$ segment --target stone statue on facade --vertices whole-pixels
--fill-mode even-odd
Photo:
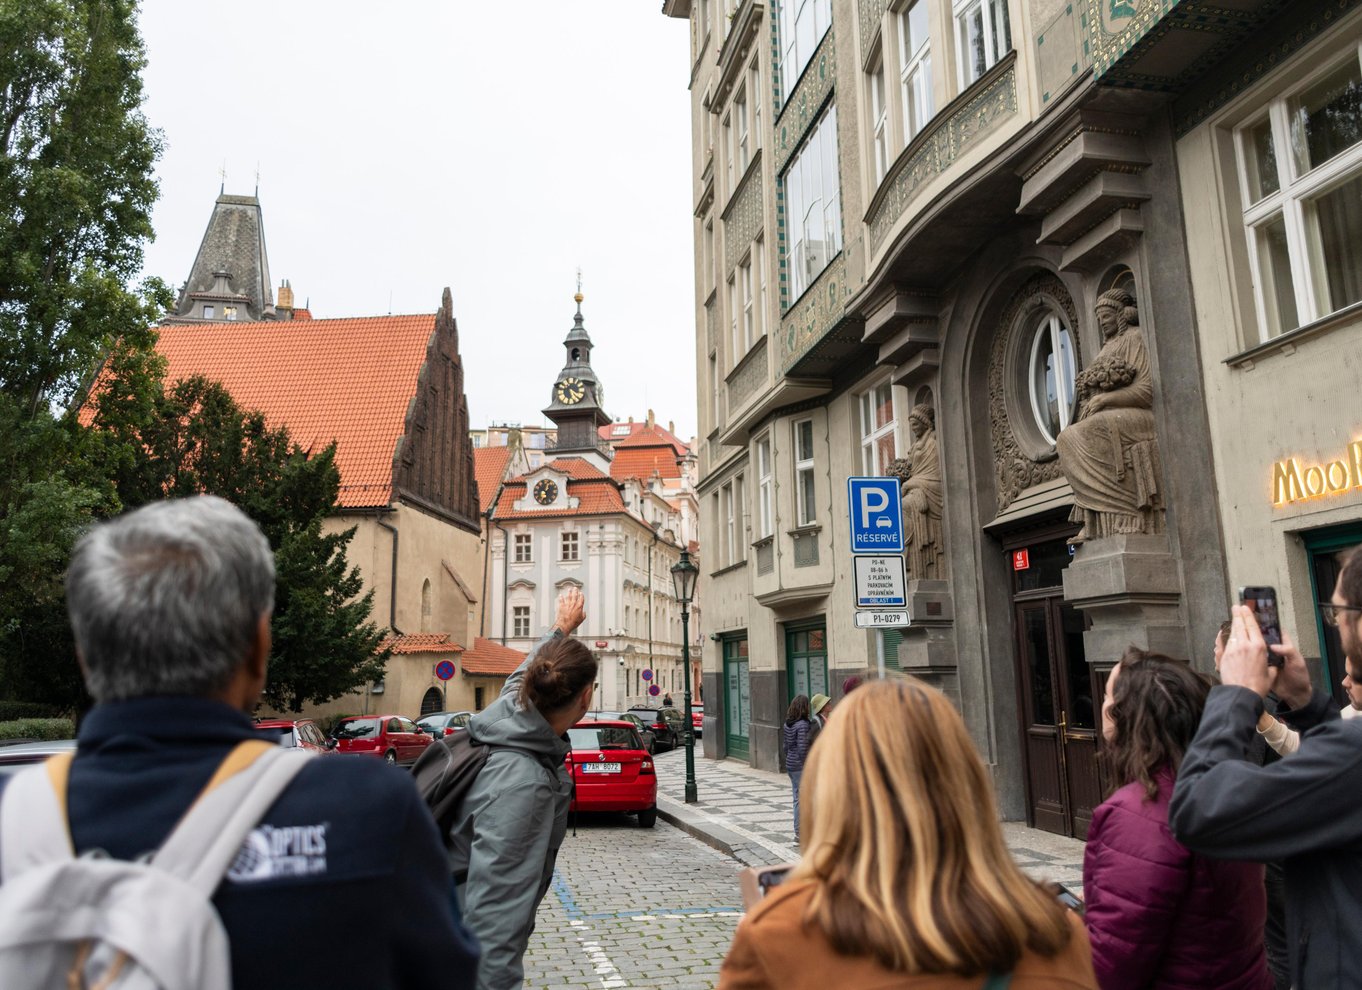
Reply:
[[[1094,311],[1105,342],[1097,357],[1076,379],[1076,412],[1073,422],[1057,436],[1059,467],[1073,489],[1075,505],[1070,518],[1082,527],[1071,543],[1120,534],[1155,534],[1164,532],[1164,507],[1159,487],[1162,475],[1153,407],[1153,384],[1148,352],[1139,324],[1135,300],[1126,289],[1115,288],[1100,295]]]
[[[935,426],[935,411],[929,404],[919,404],[910,411],[909,419],[913,440],[908,458],[894,460],[888,467],[888,473],[899,478],[905,531],[905,563],[908,578],[920,580],[945,580],[945,552],[942,526],[943,478]]]

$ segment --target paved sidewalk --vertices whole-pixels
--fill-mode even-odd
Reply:
[[[697,752],[695,760],[699,804],[684,804],[685,754],[681,749],[655,757],[659,783],[658,815],[709,845],[750,866],[796,861],[800,855],[793,845],[791,789],[788,776],[754,769],[739,761],[705,759]],[[1021,822],[1003,822],[1004,835],[1018,864],[1036,879],[1053,880],[1081,892],[1084,842],[1027,827]]]

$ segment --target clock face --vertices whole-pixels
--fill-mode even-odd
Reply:
[[[567,377],[558,382],[555,392],[557,400],[562,404],[571,405],[580,401],[585,395],[586,387],[583,381],[575,377]]]
[[[537,483],[533,490],[533,497],[540,505],[547,505],[552,503],[556,500],[558,493],[558,488],[556,483],[552,480],[544,479]]]

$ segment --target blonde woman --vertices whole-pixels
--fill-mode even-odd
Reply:
[[[910,677],[865,684],[843,700],[810,752],[803,781],[802,821],[803,857],[789,880],[777,887],[741,923],[720,974],[719,990],[826,990],[831,987],[907,990],[974,990],[1007,987],[1013,990],[1097,990],[1084,923],[1017,868],[1003,841],[989,777],[957,711],[941,693]]]

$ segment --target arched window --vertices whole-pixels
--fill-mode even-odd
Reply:
[[[443,697],[442,693],[439,689],[432,687],[427,690],[421,702],[419,717],[423,717],[441,711],[443,706]]]
[[[426,579],[423,584],[421,594],[421,615],[420,628],[422,632],[426,632],[430,631],[432,612],[432,593],[430,580]]]

